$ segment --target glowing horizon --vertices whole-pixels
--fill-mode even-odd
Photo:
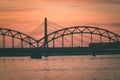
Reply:
[[[58,24],[62,26],[67,27],[78,25],[88,25],[101,27],[107,29],[116,33],[120,34],[119,30],[120,24],[120,14],[119,16],[120,10],[120,1],[118,0],[108,0],[110,1],[93,0],[89,1],[89,0],[51,0],[25,0],[27,1],[21,0],[13,0],[15,1],[9,0],[1,0],[0,5],[0,26],[2,27],[11,28],[24,32],[28,33],[32,31],[35,28],[39,26],[39,24],[43,23],[44,16],[45,17],[49,18],[47,19]],[[23,29],[23,28],[28,28],[24,30]]]

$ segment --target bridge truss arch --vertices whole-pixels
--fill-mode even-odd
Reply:
[[[15,39],[19,40],[21,42],[19,44],[21,45],[18,47],[17,48],[27,48],[28,46],[32,48],[35,48],[37,44],[35,39],[25,34],[18,31],[12,30],[13,29],[0,28],[0,39],[1,43],[0,47],[3,48],[16,48],[16,46],[15,43]],[[11,39],[11,43],[8,44],[11,46],[7,46],[9,45],[6,43],[10,41],[10,39],[7,39],[7,37],[11,38]],[[27,46],[24,46],[25,43]],[[18,43],[17,42],[17,44],[18,44]]]
[[[51,33],[47,35],[48,39],[48,42],[47,42],[50,48],[51,47],[56,47],[56,45],[62,45],[58,47],[66,47],[65,45],[66,41],[65,43],[65,36],[69,36],[68,35],[70,36],[69,40],[71,37],[71,41],[68,42],[68,43],[72,44],[68,46],[67,47],[75,47],[74,45],[74,41],[75,42],[77,41],[81,42],[76,44],[80,44],[76,46],[77,47],[84,47],[83,42],[84,44],[84,40],[86,40],[89,38],[89,43],[104,43],[108,42],[106,43],[116,42],[120,42],[120,36],[115,33],[112,32],[108,30],[96,27],[90,26],[72,26],[74,27],[70,27],[58,30]],[[40,39],[39,42],[39,47],[44,47],[44,43],[45,45],[44,41],[44,37]],[[79,34],[76,36],[80,39],[79,40],[76,38],[77,40],[75,41],[74,38],[74,34]],[[57,39],[60,38],[62,39],[56,42],[62,42],[59,44],[55,44]],[[95,39],[99,39],[97,41],[99,42],[95,42],[94,38]],[[84,39],[82,38],[85,37],[86,33],[87,35],[85,39]],[[87,47],[89,45],[88,43]],[[43,44],[41,44],[42,42]],[[79,35],[81,36],[78,36]]]

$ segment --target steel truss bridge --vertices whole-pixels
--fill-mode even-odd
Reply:
[[[41,58],[41,56],[58,56],[75,55],[91,55],[95,56],[96,55],[113,54],[120,54],[120,37],[119,35],[108,30],[96,27],[90,26],[76,26],[60,29],[48,34],[47,31],[47,18],[45,18],[45,21],[44,26],[45,24],[44,31],[44,37],[38,40],[37,40],[30,36],[21,32],[10,29],[2,28],[0,28],[0,55],[1,57],[5,57],[24,56],[31,56],[31,58]],[[18,42],[20,43],[19,46],[15,47]]]

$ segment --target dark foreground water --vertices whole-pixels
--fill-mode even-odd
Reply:
[[[31,59],[28,57],[11,58],[7,58],[1,57],[0,60],[0,80],[120,80],[120,55],[102,55],[100,56],[93,57],[91,56],[84,56],[66,57],[48,57],[47,60],[44,56],[42,60],[36,59]]]

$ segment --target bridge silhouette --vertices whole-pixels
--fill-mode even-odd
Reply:
[[[0,56],[3,57],[9,57],[31,56],[31,58],[40,58],[43,56],[61,56],[86,55],[94,55],[92,56],[99,55],[116,54],[120,54],[120,37],[119,35],[108,30],[96,27],[90,26],[74,26],[57,30],[52,32],[48,34],[48,30],[47,25],[48,25],[47,20],[47,18],[45,18],[44,25],[44,37],[41,38],[37,40],[34,38],[28,35],[18,31],[10,29],[2,28],[0,28]],[[20,45],[17,47],[16,48],[16,43],[17,45],[19,41]]]

